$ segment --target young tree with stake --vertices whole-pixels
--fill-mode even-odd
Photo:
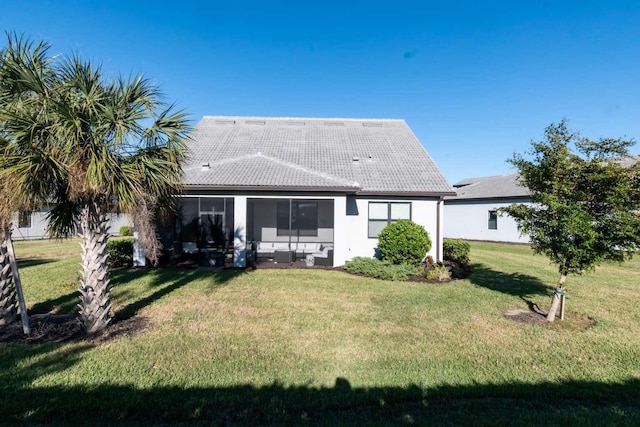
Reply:
[[[577,274],[593,269],[602,262],[609,261],[620,262],[630,258],[640,245],[640,168],[636,162],[630,166],[623,164],[634,141],[622,139],[606,138],[591,140],[568,130],[566,120],[546,128],[543,141],[533,142],[527,157],[516,154],[508,161],[518,169],[521,184],[530,190],[532,204],[514,204],[502,210],[515,219],[521,232],[529,235],[534,251],[545,255],[558,266],[560,276],[547,321],[554,321],[560,298],[566,291],[565,282],[569,273]]]

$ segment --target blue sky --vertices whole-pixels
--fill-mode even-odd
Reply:
[[[513,170],[505,161],[515,152],[527,151],[531,139],[538,140],[547,125],[568,118],[570,127],[589,137],[622,136],[640,140],[640,1],[559,1],[392,1],[252,2],[74,1],[2,1],[0,27],[53,43],[53,53],[76,54],[102,62],[107,75],[142,73],[160,85],[169,100],[190,112],[195,123],[204,115],[244,115],[405,119],[452,184],[466,177],[505,174]]]

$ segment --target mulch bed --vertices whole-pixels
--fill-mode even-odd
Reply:
[[[471,274],[472,270],[470,265],[465,265],[450,261],[443,261],[443,265],[447,266],[451,272],[451,277],[449,280],[445,280],[441,281],[432,279],[427,279],[423,274],[419,275],[409,276],[408,281],[414,282],[435,283],[446,283],[461,279],[465,279]]]
[[[516,322],[527,324],[554,325],[558,325],[572,330],[576,330],[580,331],[585,330],[596,324],[596,320],[591,317],[581,314],[573,312],[567,312],[565,316],[565,320],[561,322],[558,318],[554,323],[546,321],[546,316],[547,314],[537,310],[533,311],[528,309],[513,308],[503,314],[505,318]]]
[[[514,309],[507,311],[504,315],[505,318],[521,323],[532,324],[546,324],[547,322],[545,314],[540,312],[522,309]]]
[[[75,315],[60,314],[31,315],[29,320],[31,332],[29,335],[24,335],[20,319],[0,329],[0,342],[7,342],[33,344],[75,342],[84,342],[90,344],[101,343],[125,336],[134,336],[148,330],[151,326],[150,320],[145,317],[135,316],[112,323],[105,330],[93,335],[86,335],[82,333],[80,325]]]

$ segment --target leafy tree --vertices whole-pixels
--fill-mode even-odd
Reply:
[[[55,60],[46,55],[51,70],[46,73],[31,72],[23,57],[13,58],[7,65],[13,72],[5,90],[15,100],[0,111],[5,132],[9,137],[4,147],[1,176],[15,176],[13,188],[17,193],[30,195],[40,203],[52,201],[54,207],[49,215],[49,233],[57,237],[77,233],[81,239],[82,261],[80,321],[87,333],[94,333],[106,327],[112,319],[111,312],[109,270],[107,259],[108,224],[107,213],[113,211],[131,214],[150,259],[157,259],[159,250],[154,227],[154,212],[181,189],[181,167],[185,154],[185,137],[189,128],[186,114],[164,104],[160,90],[141,76],[108,81],[102,76],[101,67],[75,56]]]
[[[558,266],[560,276],[556,293],[547,320],[554,321],[560,295],[565,293],[564,283],[569,273],[579,274],[606,261],[622,261],[631,257],[640,245],[640,169],[637,163],[627,167],[623,164],[634,141],[609,138],[590,140],[568,130],[565,120],[546,128],[543,141],[533,142],[528,157],[516,154],[509,160],[519,171],[521,184],[530,189],[532,205],[514,204],[503,210],[516,220],[520,231],[530,236],[534,251],[545,255]]]

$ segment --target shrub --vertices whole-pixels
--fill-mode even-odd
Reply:
[[[356,257],[352,260],[346,262],[343,268],[346,271],[353,274],[362,274],[368,277],[387,280],[399,281],[403,281],[407,280],[409,276],[418,273],[414,266],[404,264],[396,265],[374,258],[360,257]]]
[[[404,220],[400,220],[386,226],[380,233],[378,237],[378,247],[382,260],[390,262],[394,264],[406,264],[417,265],[422,262],[426,254],[431,248],[431,240],[426,230],[421,226],[411,221]]]
[[[109,256],[108,261],[110,266],[115,267],[130,267],[133,263],[133,246],[134,238],[128,238],[110,239],[107,244],[107,248]]]
[[[470,261],[469,255],[470,251],[470,244],[467,242],[462,240],[445,238],[443,241],[443,253],[444,259],[456,262],[462,264],[468,264]]]
[[[451,279],[451,272],[446,266],[442,265],[437,265],[432,268],[426,270],[426,276],[425,274],[426,279],[432,280],[445,281]]]
[[[119,230],[119,235],[122,237],[129,236],[133,236],[134,231],[134,227],[130,226],[121,226]]]

